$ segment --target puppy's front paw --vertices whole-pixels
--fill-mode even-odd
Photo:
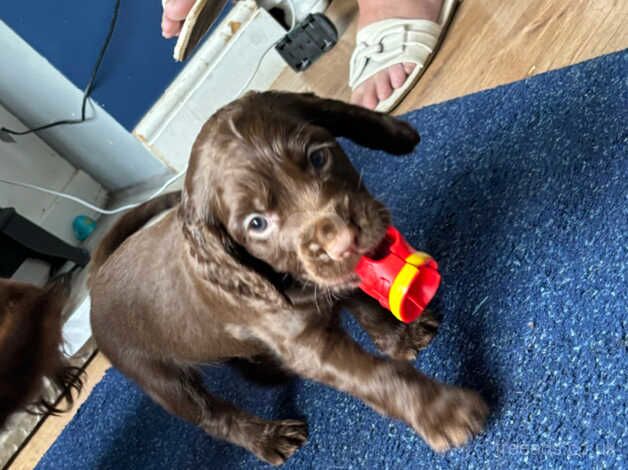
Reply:
[[[443,452],[451,448],[462,446],[475,435],[482,431],[489,410],[482,398],[475,392],[468,390],[443,385],[438,388],[433,398],[424,405],[419,415],[418,424],[414,427],[431,448],[437,452]]]
[[[279,420],[265,423],[261,434],[251,450],[259,458],[273,465],[281,465],[290,457],[306,442],[308,435],[307,423],[297,420]]]
[[[382,352],[395,359],[400,360],[412,360],[416,359],[418,351],[426,348],[436,334],[441,321],[438,318],[433,312],[426,310],[415,322],[408,324],[401,324],[396,330],[391,332],[385,337],[381,337],[376,340],[377,345]]]

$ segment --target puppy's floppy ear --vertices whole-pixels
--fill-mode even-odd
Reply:
[[[219,217],[219,213],[222,213],[219,194],[220,190],[217,189],[220,171],[214,159],[209,158],[216,144],[211,137],[212,120],[210,120],[199,136],[193,148],[178,216],[182,219],[183,234],[188,243],[188,248],[195,261],[194,265],[200,277],[226,292],[237,293],[238,297],[228,297],[239,301],[245,299],[253,302],[261,301],[265,306],[272,302],[285,307],[286,300],[272,281],[258,265],[253,265],[250,255],[233,239]]]
[[[225,228],[217,217],[214,210],[212,198],[208,197],[204,198],[199,201],[199,195],[191,191],[182,194],[182,203],[179,211],[179,215],[182,219],[184,226],[184,231],[188,239],[197,246],[205,246],[208,251],[223,253],[232,257],[234,251],[235,243]]]
[[[409,124],[385,114],[369,110],[365,108],[330,99],[319,98],[313,94],[300,94],[281,92],[268,92],[259,95],[268,97],[273,105],[281,107],[282,111],[293,114],[306,121],[325,128],[336,137],[345,137],[364,147],[383,150],[391,154],[400,155],[410,153],[420,141],[420,137],[417,131]]]

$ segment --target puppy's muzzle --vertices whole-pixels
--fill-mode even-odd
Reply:
[[[325,216],[314,222],[312,243],[319,246],[333,260],[339,261],[347,258],[357,252],[358,228],[352,224],[344,222],[337,216]]]

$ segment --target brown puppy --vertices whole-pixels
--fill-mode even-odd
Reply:
[[[69,291],[69,274],[43,288],[0,278],[0,430],[10,414],[20,409],[26,409],[32,412],[50,412],[54,413],[62,411],[41,396],[44,376],[52,381],[62,393],[61,397],[70,406],[73,401],[72,388],[79,392],[81,387],[80,370],[68,365],[60,349],[61,339],[61,316]]]
[[[211,394],[204,388],[196,364],[235,358],[272,357],[286,369],[308,379],[319,381],[358,397],[379,412],[406,421],[437,451],[462,444],[481,429],[488,409],[476,393],[434,382],[406,362],[433,337],[437,323],[429,314],[413,325],[402,325],[370,299],[356,293],[357,279],[352,272],[359,257],[378,246],[391,219],[386,209],[369,194],[335,138],[344,135],[359,144],[397,154],[410,153],[420,138],[410,126],[394,118],[335,101],[319,99],[312,95],[267,92],[252,93],[218,111],[203,128],[194,145],[180,205],[175,194],[157,199],[124,216],[96,255],[91,287],[93,331],[99,347],[115,366],[132,379],[168,411],[198,425],[212,436],[243,446],[264,461],[280,465],[306,441],[306,423],[293,420],[268,421],[249,414]],[[334,298],[340,293],[348,297],[344,302],[388,358],[376,357],[362,350],[339,326],[337,312],[341,304]],[[117,246],[151,216],[168,205],[173,208],[155,225],[142,229]]]

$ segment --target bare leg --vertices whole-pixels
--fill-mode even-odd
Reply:
[[[414,360],[418,352],[426,347],[436,334],[440,322],[433,312],[426,310],[415,322],[408,324],[399,321],[389,312],[384,309],[373,299],[358,291],[353,297],[344,301],[343,306],[349,310],[369,335],[380,351],[394,359],[403,360]]]
[[[297,420],[286,420],[268,421],[249,414],[239,409],[232,404],[208,393],[197,370],[193,368],[184,367],[151,360],[139,360],[130,368],[128,364],[119,368],[123,373],[137,382],[148,395],[169,412],[200,427],[211,436],[228,441],[247,449],[260,459],[275,465],[283,464],[307,439],[307,424]]]

